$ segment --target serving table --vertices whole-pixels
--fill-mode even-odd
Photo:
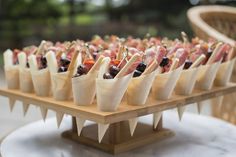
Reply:
[[[139,157],[190,157],[212,157],[210,156],[219,157],[234,157],[236,153],[235,147],[236,145],[236,127],[224,121],[206,116],[201,115],[191,114],[186,112],[183,120],[179,123],[177,113],[173,111],[165,111],[163,115],[163,122],[165,127],[175,130],[176,136],[167,139],[160,142],[155,142],[152,144],[117,155],[117,157],[128,157],[132,156]],[[61,133],[71,128],[71,117],[65,117],[59,130],[57,128],[55,123],[56,119],[54,118],[47,119],[45,123],[42,121],[34,122],[16,130],[7,136],[3,141],[1,145],[1,153],[2,157],[76,157],[80,156],[87,157],[93,156],[94,157],[111,157],[111,155],[88,146],[83,145],[61,137]],[[140,122],[151,126],[152,115],[148,115],[140,118]],[[90,122],[86,122],[85,126],[93,124]]]
[[[128,124],[127,120],[133,118],[142,116],[171,109],[180,106],[202,101],[207,99],[224,95],[234,92],[236,92],[236,83],[230,83],[224,87],[214,87],[208,91],[194,90],[192,94],[188,96],[177,95],[173,95],[171,99],[163,101],[154,99],[149,97],[145,105],[141,106],[135,106],[127,105],[124,100],[120,105],[117,111],[113,112],[102,112],[97,109],[96,104],[85,106],[78,106],[73,103],[73,101],[57,101],[50,97],[39,97],[34,94],[27,93],[23,93],[18,90],[0,89],[0,95],[4,96],[9,98],[10,102],[14,102],[16,100],[22,101],[25,104],[30,104],[42,107],[59,112],[73,116],[72,117],[72,128],[62,133],[63,137],[76,141],[80,143],[94,147],[110,153],[115,154],[127,151],[131,149],[146,145],[146,144],[166,138],[174,135],[174,132],[169,129],[163,127],[162,118],[159,122],[158,126],[155,130],[152,125],[145,123],[139,122],[133,136],[130,135],[129,130]],[[87,120],[102,124],[111,124],[103,139],[101,143],[98,142],[97,133],[97,129],[98,129],[96,124],[92,124],[84,127],[80,136],[77,135],[77,131],[75,119],[77,116],[81,117]],[[44,132],[43,128],[41,131]]]

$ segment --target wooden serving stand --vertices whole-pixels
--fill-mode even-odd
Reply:
[[[131,149],[146,145],[147,144],[152,142],[159,141],[162,139],[173,136],[175,134],[170,130],[166,129],[162,127],[162,118],[160,121],[157,128],[153,130],[153,126],[141,123],[138,124],[133,136],[131,137],[127,120],[133,118],[158,112],[174,108],[178,106],[191,104],[192,103],[199,102],[207,99],[224,95],[231,93],[236,92],[236,83],[230,83],[225,87],[213,87],[212,90],[206,91],[194,90],[193,94],[187,96],[177,95],[173,95],[171,99],[164,101],[155,100],[151,98],[148,99],[146,105],[142,106],[134,106],[128,105],[124,102],[121,103],[117,111],[113,112],[101,112],[97,110],[96,104],[85,106],[78,106],[73,103],[73,101],[56,101],[51,97],[39,97],[34,94],[23,93],[18,90],[0,89],[0,95],[7,97],[12,101],[17,100],[24,102],[26,104],[32,104],[59,112],[67,114],[72,115],[72,121],[73,125],[72,129],[63,133],[62,136],[69,139],[73,140],[86,145],[91,146],[110,153],[115,154],[130,150]],[[75,118],[76,116],[99,123],[104,124],[111,124],[104,137],[101,143],[98,142],[97,133],[97,125],[95,124],[84,127],[80,136],[77,135],[77,132]]]

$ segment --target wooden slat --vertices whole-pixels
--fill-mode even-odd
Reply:
[[[122,121],[139,116],[150,114],[158,111],[162,111],[174,108],[178,105],[186,105],[192,103],[197,102],[211,98],[231,93],[236,92],[236,83],[231,83],[226,87],[213,87],[213,89],[209,91],[202,91],[196,90],[189,96],[185,96],[175,95],[170,99],[166,101],[161,101],[155,100],[150,97],[147,101],[146,105],[142,106],[135,106],[127,105],[126,102],[122,102],[116,112],[101,112],[97,110],[96,104],[85,106],[78,106],[73,103],[73,101],[57,101],[50,97],[39,97],[34,94],[23,93],[18,90],[0,89],[0,95],[16,99],[17,100],[23,101],[27,103],[46,107],[46,108],[65,113],[69,114],[73,116],[77,116],[78,115],[86,119],[101,123],[113,123]]]

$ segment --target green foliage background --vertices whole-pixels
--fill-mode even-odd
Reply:
[[[38,45],[42,39],[56,41],[73,40],[78,38],[88,40],[95,34],[103,36],[107,34],[114,34],[122,36],[132,35],[136,37],[142,37],[147,33],[153,35],[166,36],[170,38],[174,38],[179,37],[180,31],[185,31],[191,36],[193,35],[186,16],[186,11],[191,7],[190,0],[150,0],[146,1],[142,0],[0,0],[0,51],[2,52],[8,48],[21,48],[25,46],[33,44]],[[224,4],[235,5],[232,1]],[[206,0],[198,4],[208,3],[208,1]]]

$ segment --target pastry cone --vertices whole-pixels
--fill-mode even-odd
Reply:
[[[48,68],[42,69],[43,70],[38,70],[38,66],[36,60],[36,56],[33,55],[29,57],[30,71],[31,71],[32,79],[34,87],[35,92],[37,96],[49,96],[51,88],[51,83],[50,74]]]
[[[198,73],[196,85],[196,88],[203,90],[210,90],[212,86],[215,79],[216,75],[221,63],[221,61],[219,61],[215,63],[202,66],[200,66]]]
[[[226,86],[227,84],[230,80],[233,70],[236,58],[233,59],[220,64],[219,69],[217,72],[214,84],[218,86]]]
[[[101,78],[96,79],[96,89],[97,101],[98,109],[101,111],[115,111],[118,107],[122,99],[130,81],[133,75],[133,73],[131,73],[123,77],[111,79],[99,79]]]
[[[145,75],[140,75],[142,76],[132,78],[128,86],[127,91],[127,100],[128,104],[133,105],[143,105],[145,104],[149,94],[154,80],[157,72],[157,70],[154,71],[150,73]]]
[[[5,51],[3,55],[4,57],[4,68],[5,74],[7,85],[8,88],[11,89],[19,89],[19,66],[17,65],[13,65],[13,52],[9,49]]]
[[[179,78],[182,71],[184,65],[183,65],[172,71],[170,71],[166,73],[161,74],[157,74],[156,78],[154,80],[152,87],[152,93],[155,98],[161,100],[166,100],[170,98],[173,91]]]

